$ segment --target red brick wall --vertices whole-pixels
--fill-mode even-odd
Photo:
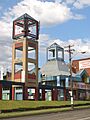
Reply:
[[[72,71],[75,73],[79,71],[79,61],[81,61],[90,60],[90,58],[88,58],[84,59],[74,60],[72,62]],[[85,68],[85,69],[87,72],[90,77],[90,68]]]
[[[87,72],[90,77],[90,68],[85,68],[85,69]]]
[[[14,79],[21,79],[21,72],[17,72],[19,73],[15,73],[15,75]]]
[[[74,73],[78,72],[79,70],[79,61],[75,60],[73,60],[72,63],[72,69]]]

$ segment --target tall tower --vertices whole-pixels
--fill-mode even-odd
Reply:
[[[32,87],[33,88],[34,86],[35,90],[36,90],[38,86],[38,40],[37,42],[39,35],[39,22],[37,21],[33,18],[27,14],[25,12],[25,14],[21,16],[15,20],[13,22],[13,37],[12,54],[12,80],[14,81],[21,82],[25,83],[24,94],[24,99],[27,99],[27,89],[28,87]]]

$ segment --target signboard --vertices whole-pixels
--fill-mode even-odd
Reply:
[[[90,68],[90,59],[88,60],[79,61],[79,71],[81,69]]]
[[[73,88],[78,89],[86,89],[86,84],[85,83],[81,83],[73,82]]]
[[[76,89],[83,89],[86,90],[84,89],[90,90],[90,84],[81,83],[75,82],[73,82],[73,88]]]

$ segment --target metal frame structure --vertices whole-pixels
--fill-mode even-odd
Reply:
[[[21,16],[15,20],[13,22],[13,37],[12,35],[13,39],[17,39],[23,36],[24,37],[30,37],[31,39],[38,40],[39,36],[39,22],[30,16],[26,13],[25,14]],[[35,33],[31,33],[31,30],[28,28],[32,28],[35,27]],[[20,30],[21,29],[23,30],[17,34],[16,31],[17,26]]]

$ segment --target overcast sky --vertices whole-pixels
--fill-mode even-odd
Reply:
[[[74,44],[74,48],[76,51],[77,52],[82,50],[86,50],[89,52],[88,53],[84,55],[78,54],[76,58],[81,58],[90,57],[90,0],[0,0],[0,65],[9,66],[11,65],[12,55],[12,41],[13,43],[12,36],[12,24],[13,20],[25,13],[27,13],[31,16],[40,21],[40,27],[39,46],[39,66],[42,66],[46,61],[46,55],[45,50],[46,52],[46,47],[50,45],[55,42],[56,42],[61,46],[63,47],[70,44]],[[68,58],[67,53],[65,53],[66,57],[65,56],[65,60],[66,62]],[[75,52],[73,55],[76,54]]]

